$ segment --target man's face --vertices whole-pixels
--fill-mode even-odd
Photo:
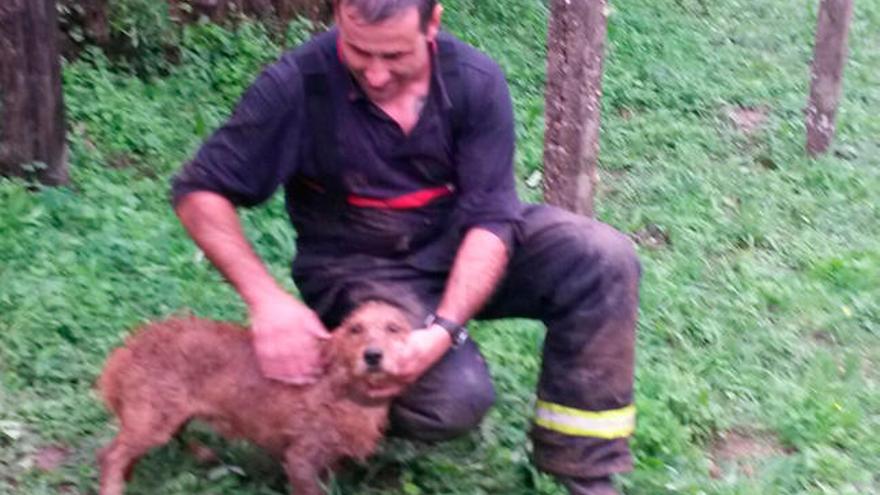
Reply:
[[[343,0],[336,10],[335,18],[340,34],[340,43],[343,60],[369,98],[376,103],[386,102],[400,95],[410,82],[424,77],[430,69],[430,57],[428,43],[434,40],[439,29],[441,10],[439,4],[426,29],[421,29],[418,10],[414,5],[385,20],[372,24],[364,22],[356,8],[347,6]]]

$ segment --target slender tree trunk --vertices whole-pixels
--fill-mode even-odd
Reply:
[[[811,92],[806,111],[807,145],[807,152],[812,156],[824,153],[830,145],[834,136],[836,114],[841,93],[843,69],[847,58],[847,37],[853,9],[852,0],[820,0],[818,22],[811,74]]]
[[[267,17],[274,14],[284,25],[296,15],[304,16],[316,22],[328,23],[331,19],[330,1],[325,0],[168,0],[172,17],[178,20],[194,20],[201,15],[209,16],[214,22],[223,22],[231,12],[241,12],[252,16]],[[182,9],[180,4],[188,4],[190,8]]]
[[[61,87],[60,60],[57,45],[57,14],[54,0],[0,0],[0,90],[2,97],[0,140],[0,174],[34,177],[45,183],[54,185],[67,182],[68,178],[64,117]]]
[[[544,165],[544,194],[546,202],[592,217],[594,189],[598,177],[596,171],[599,149],[600,105],[602,72],[607,25],[606,0],[551,0],[551,15],[548,38],[548,52]]]
[[[332,10],[329,2],[322,0],[273,0],[277,14],[282,21],[287,22],[296,15],[304,16],[315,22],[329,23],[332,19]]]
[[[89,38],[101,45],[108,43],[110,34],[107,7],[108,9],[107,0],[83,0],[85,13],[84,26],[86,32]]]

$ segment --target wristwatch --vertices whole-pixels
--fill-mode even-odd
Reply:
[[[442,317],[434,313],[430,313],[426,318],[424,324],[424,328],[429,328],[433,325],[437,325],[443,328],[449,333],[452,340],[452,348],[458,348],[468,340],[469,336],[465,325],[461,325],[451,320]]]

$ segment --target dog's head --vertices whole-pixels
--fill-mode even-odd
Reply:
[[[378,386],[391,381],[398,375],[406,348],[406,343],[412,328],[408,315],[398,307],[381,301],[368,301],[355,309],[334,331],[330,348],[332,366],[344,370],[350,383],[360,386]]]

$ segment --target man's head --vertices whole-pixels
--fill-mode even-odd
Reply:
[[[435,0],[335,0],[335,18],[340,34],[340,48],[344,62],[348,67],[369,98],[378,103],[390,100],[401,94],[410,82],[424,78],[430,72],[430,59],[429,44],[435,40],[440,28],[442,6]]]
[[[353,7],[364,21],[369,24],[377,24],[415,6],[419,15],[421,29],[425,31],[431,19],[434,9],[438,4],[438,0],[334,0],[334,8],[338,12],[339,8],[344,6]]]

